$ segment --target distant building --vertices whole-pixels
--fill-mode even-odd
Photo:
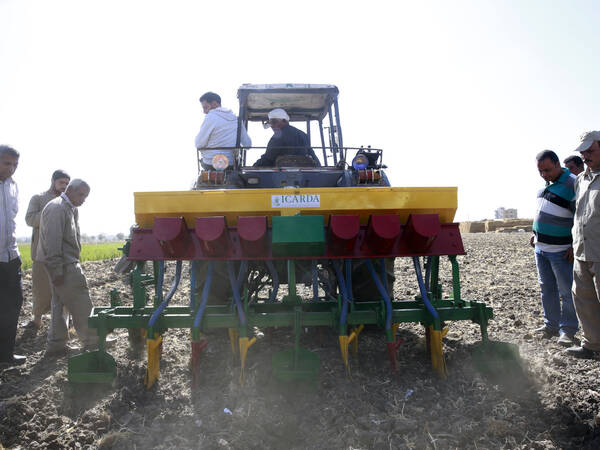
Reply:
[[[495,213],[495,219],[516,219],[518,218],[518,214],[517,209],[500,207],[500,208],[496,209],[494,215]]]

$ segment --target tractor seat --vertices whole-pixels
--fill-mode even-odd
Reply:
[[[277,168],[286,167],[315,167],[316,165],[315,161],[311,157],[304,155],[283,155],[277,157],[275,164]]]

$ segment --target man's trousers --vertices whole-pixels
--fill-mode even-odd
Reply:
[[[63,272],[64,276],[62,284],[57,286],[52,282],[51,319],[51,325],[48,333],[47,350],[52,351],[59,350],[65,347],[68,339],[68,328],[63,312],[63,306],[69,311],[73,319],[73,323],[83,347],[92,347],[96,345],[98,340],[96,330],[88,328],[88,321],[92,308],[87,281],[79,263],[73,263],[63,266]]]
[[[23,300],[21,277],[21,259],[18,257],[8,262],[0,262],[0,360],[7,360],[13,358],[17,327],[19,317]]]
[[[574,264],[574,272],[573,295],[574,304],[581,326],[583,333],[583,337],[581,341],[581,346],[590,350],[596,351],[600,351],[600,262],[592,262],[575,259]]]
[[[52,290],[49,277],[42,262],[33,261],[32,270],[32,285],[33,307],[33,316],[36,320],[41,318],[42,315],[50,312]]]

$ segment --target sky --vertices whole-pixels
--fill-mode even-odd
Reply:
[[[496,207],[517,208],[521,217],[533,217],[536,192],[544,184],[537,171],[535,156],[541,150],[552,149],[563,159],[571,154],[583,132],[600,128],[600,88],[598,84],[600,44],[596,31],[600,22],[600,3],[593,1],[508,0],[386,1],[220,2],[175,1],[0,0],[0,143],[10,145],[22,153],[15,177],[20,189],[20,211],[17,222],[17,236],[30,235],[24,216],[30,197],[49,188],[51,173],[59,167],[91,184],[91,194],[79,211],[82,234],[126,233],[134,223],[133,191],[189,190],[197,174],[196,152],[193,142],[204,116],[197,98],[208,90],[221,94],[223,106],[237,111],[237,88],[244,83],[321,83],[338,85],[344,145],[382,148],[392,186],[458,186],[458,221],[492,218]],[[268,134],[256,126],[249,131],[255,145],[266,145]]]

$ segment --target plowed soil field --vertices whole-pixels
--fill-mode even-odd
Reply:
[[[489,327],[490,338],[519,345],[522,361],[505,375],[485,375],[475,370],[471,351],[481,339],[478,325],[453,321],[443,344],[450,377],[443,382],[432,372],[425,348],[423,328],[419,324],[401,326],[399,333],[404,340],[400,348],[398,373],[391,372],[383,332],[371,329],[360,334],[358,358],[351,360],[352,378],[346,376],[335,330],[306,330],[301,339],[302,346],[318,354],[321,361],[320,379],[314,388],[276,382],[271,373],[271,355],[294,344],[289,329],[256,330],[259,340],[249,351],[245,380],[241,385],[239,362],[233,358],[226,331],[215,331],[208,335],[209,344],[202,356],[201,387],[191,391],[189,330],[171,330],[165,335],[160,379],[149,391],[144,388],[145,353],[130,350],[126,330],[115,330],[120,339],[110,351],[118,364],[118,377],[112,386],[74,387],[67,382],[67,357],[44,358],[44,348],[49,318],[37,333],[19,329],[16,353],[27,355],[27,364],[19,367],[0,366],[0,442],[5,448],[24,449],[49,448],[180,449],[223,448],[241,449],[318,448],[344,449],[549,448],[600,448],[600,359],[579,360],[568,357],[556,342],[533,335],[530,331],[543,323],[533,253],[526,233],[463,235],[468,255],[459,257],[463,298],[483,301],[493,307],[495,316]],[[109,304],[109,290],[119,289],[125,302],[132,300],[127,285],[112,269],[116,261],[83,263],[94,305]],[[413,299],[418,290],[410,260],[397,260],[394,293],[398,299]],[[25,297],[21,323],[28,321],[31,313],[31,273],[25,271],[23,281]],[[446,293],[451,281],[450,265],[444,261],[440,270]],[[189,284],[187,277],[174,301],[186,305]]]

